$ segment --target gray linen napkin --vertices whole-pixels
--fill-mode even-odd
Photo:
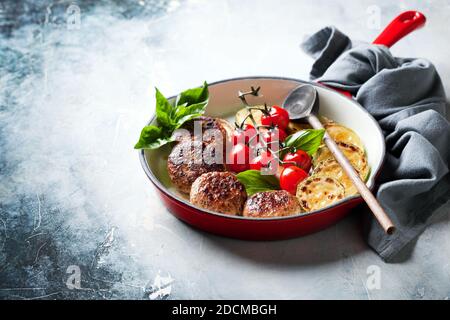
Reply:
[[[385,135],[387,150],[386,161],[378,181],[379,187],[376,196],[397,226],[397,233],[388,237],[367,211],[365,234],[369,245],[386,261],[392,261],[402,248],[422,232],[433,215],[439,208],[450,200],[450,176],[449,172],[450,152],[450,124],[445,118],[446,98],[440,77],[432,63],[424,59],[401,58],[393,57],[389,49],[383,46],[364,44],[355,45],[350,39],[334,27],[326,27],[304,41],[302,49],[316,60],[312,67],[311,78],[326,84],[352,92],[358,102],[372,114],[379,123]]]

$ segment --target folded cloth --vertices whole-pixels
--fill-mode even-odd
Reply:
[[[386,141],[387,154],[385,163],[377,183],[379,184],[376,196],[396,225],[398,231],[391,236],[386,235],[378,224],[368,212],[365,227],[365,235],[369,245],[387,262],[394,260],[403,247],[417,237],[440,207],[450,200],[450,176],[449,172],[450,150],[450,123],[445,119],[446,105],[446,97],[441,80],[433,64],[426,59],[416,58],[398,58],[393,56],[387,47],[377,45],[361,44],[356,45],[345,35],[333,27],[326,27],[307,39],[302,45],[303,50],[315,59],[311,73],[311,79],[319,81],[324,84],[351,92],[359,103],[372,114],[382,128]]]

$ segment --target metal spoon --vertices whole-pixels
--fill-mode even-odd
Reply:
[[[361,179],[351,164],[328,133],[326,132],[324,136],[324,142],[331,152],[346,174],[351,180],[358,191],[369,207],[376,218],[387,234],[391,234],[395,232],[395,227],[393,223],[372,193],[366,185]],[[291,120],[305,120],[315,129],[325,129],[316,115],[319,108],[319,99],[317,91],[314,86],[305,84],[295,89],[291,92],[283,103],[283,107],[288,111]]]

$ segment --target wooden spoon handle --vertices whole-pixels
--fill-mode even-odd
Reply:
[[[374,215],[387,234],[391,234],[395,232],[395,226],[385,211],[369,189],[359,176],[351,164],[328,133],[325,133],[324,138],[325,143],[335,158],[349,178],[350,178],[362,197],[363,198]],[[314,114],[310,114],[307,119],[311,126],[316,129],[322,129],[324,128],[318,118]]]

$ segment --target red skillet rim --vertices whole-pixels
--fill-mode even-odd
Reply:
[[[224,218],[241,220],[256,221],[262,221],[285,220],[300,218],[323,213],[348,203],[361,199],[361,196],[357,195],[344,199],[332,205],[325,208],[307,213],[283,217],[261,218],[252,218],[240,216],[232,216],[208,210],[194,206],[189,201],[180,198],[171,193],[167,189],[157,178],[149,167],[145,158],[145,148],[139,151],[139,157],[142,168],[152,183],[162,192],[163,192],[172,199],[197,211],[209,214]],[[334,92],[335,91],[320,84],[287,77],[269,76],[251,76],[247,77],[241,77],[231,78],[210,83],[207,86],[211,86],[223,83],[241,80],[262,79],[284,80],[296,82],[300,84],[308,84],[319,87]],[[346,99],[367,114],[372,121],[374,122],[378,132],[382,136],[384,136],[378,123],[373,116],[356,101],[350,97],[342,96]],[[373,170],[374,174],[373,185],[369,189],[373,190],[375,185],[375,179],[379,174],[385,160],[386,152],[386,146],[383,138],[381,161],[377,168]],[[156,115],[154,115],[147,124],[152,123],[155,119]],[[167,99],[172,99],[177,96],[173,96]]]

